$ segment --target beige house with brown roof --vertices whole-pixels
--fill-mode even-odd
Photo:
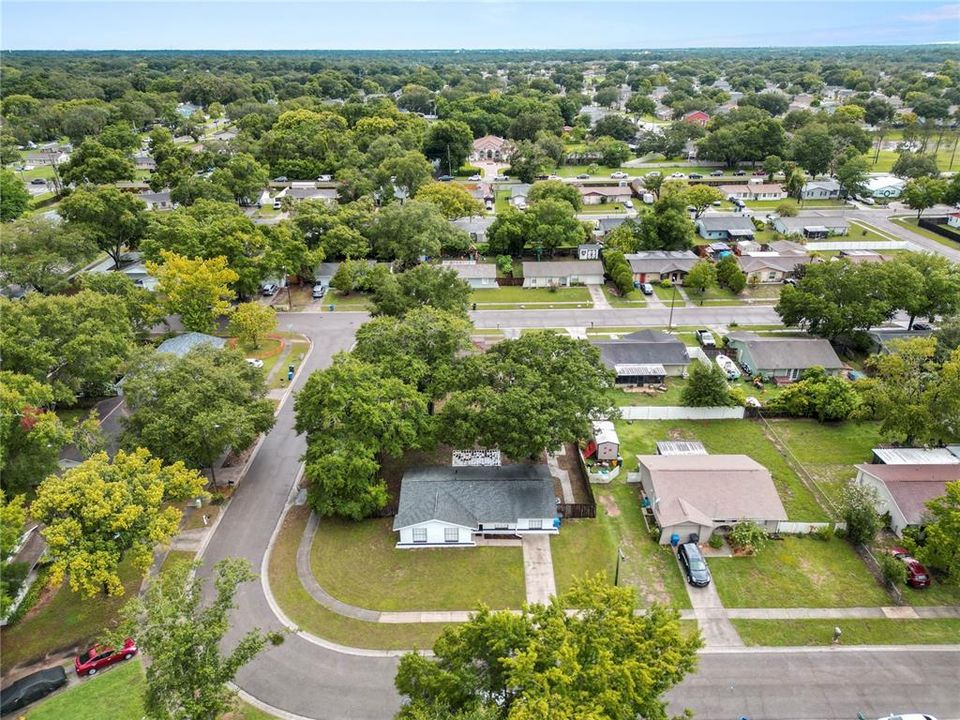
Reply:
[[[493,135],[486,135],[473,141],[473,151],[469,158],[474,161],[507,161],[512,153],[512,144],[507,140],[501,137]]]
[[[714,531],[728,529],[740,522],[750,520],[772,532],[776,532],[779,522],[787,520],[787,515],[768,470],[747,455],[637,455],[639,480],[646,501],[660,530],[659,544],[670,544],[672,535],[678,535],[680,542],[686,542],[693,533],[699,536],[699,543],[706,542]]]

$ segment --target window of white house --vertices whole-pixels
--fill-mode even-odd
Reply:
[[[530,519],[528,522],[528,527],[532,530],[538,530],[542,529],[542,519]]]
[[[451,528],[449,527],[444,529],[444,541],[447,543],[455,543],[459,541],[459,532],[457,528]]]
[[[427,543],[427,528],[413,528],[412,532],[413,542],[416,543]]]
[[[771,280],[776,280],[778,276],[778,272],[769,272],[768,275],[768,279]]]

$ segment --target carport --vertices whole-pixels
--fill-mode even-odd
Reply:
[[[614,367],[616,375],[616,384],[621,385],[658,385],[663,383],[666,375],[665,367],[661,364],[616,364]]]

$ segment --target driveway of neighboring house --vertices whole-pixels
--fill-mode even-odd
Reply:
[[[556,594],[556,589],[550,544],[550,535],[529,534],[522,537],[522,546],[526,591],[526,599],[528,603],[549,603],[550,597]]]

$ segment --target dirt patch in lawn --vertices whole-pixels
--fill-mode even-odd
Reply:
[[[613,497],[608,495],[600,495],[598,499],[600,503],[603,507],[607,515],[611,517],[620,517],[621,512]]]

